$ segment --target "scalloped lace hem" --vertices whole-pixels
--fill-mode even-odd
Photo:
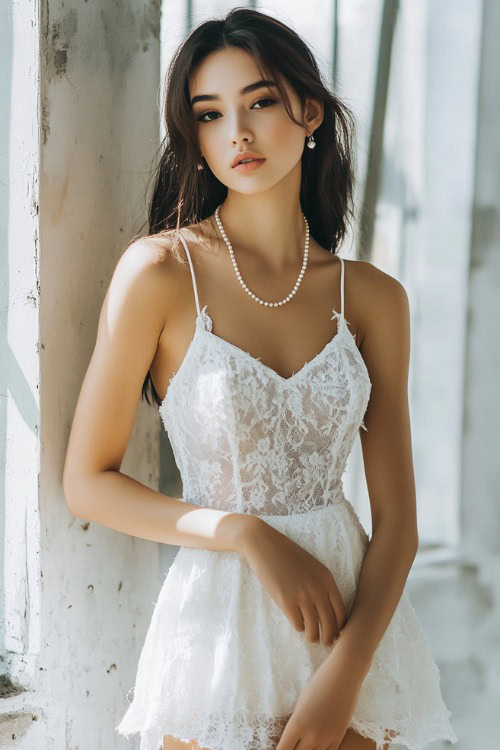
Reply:
[[[252,726],[244,719],[245,711],[238,721],[235,716],[231,722],[215,722],[209,719],[204,724],[199,721],[174,728],[167,723],[159,722],[164,728],[158,726],[146,728],[118,725],[115,730],[127,738],[140,732],[140,750],[163,750],[163,737],[166,736],[182,742],[197,742],[200,750],[274,750],[290,717],[263,719]],[[376,750],[384,750],[385,745],[403,747],[407,750],[423,750],[428,744],[441,740],[447,740],[452,744],[458,743],[458,738],[449,722],[450,710],[445,715],[438,716],[425,722],[425,726],[419,728],[407,724],[389,729],[373,722],[360,720],[353,717],[349,728],[363,737],[375,741]]]

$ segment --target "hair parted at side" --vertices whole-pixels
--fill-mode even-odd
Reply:
[[[352,112],[325,84],[311,49],[294,30],[274,17],[245,7],[234,7],[223,17],[206,20],[193,29],[174,54],[169,65],[165,82],[164,111],[165,136],[160,146],[158,163],[152,172],[153,188],[148,208],[149,236],[197,223],[210,216],[227,197],[227,187],[217,179],[205,161],[203,170],[197,169],[201,158],[196,125],[189,100],[189,81],[202,61],[211,53],[230,47],[238,47],[252,56],[263,78],[270,78],[276,81],[289,117],[299,125],[305,125],[294,117],[283,79],[290,85],[303,105],[307,97],[323,102],[324,114],[322,124],[313,132],[316,146],[313,150],[304,148],[300,194],[301,208],[309,223],[310,232],[317,242],[328,251],[335,253],[345,236],[349,219],[353,218],[353,198],[355,174],[353,148],[355,122]],[[142,396],[150,403],[147,392],[150,386],[153,400],[160,407],[161,399],[148,372],[142,388]]]

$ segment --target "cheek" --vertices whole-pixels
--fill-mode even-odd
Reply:
[[[271,140],[276,143],[283,145],[288,142],[293,138],[293,131],[282,118],[277,118],[269,123],[266,129],[266,140]]]
[[[280,157],[280,160],[293,165],[300,157],[304,149],[305,138],[301,129],[288,121],[288,125],[282,123],[278,128],[278,126],[269,131],[269,138],[267,141],[270,145],[274,154]]]
[[[275,146],[277,150],[286,152],[291,151],[300,150],[302,145],[305,141],[305,131],[292,121],[284,111],[281,111],[278,117],[271,117],[266,124],[266,132],[263,134],[265,142],[270,142]]]
[[[198,140],[201,152],[205,155],[208,160],[217,163],[221,157],[221,153],[227,152],[227,140],[226,143],[226,147],[224,147],[224,135],[222,129],[208,125],[208,127],[200,128]]]

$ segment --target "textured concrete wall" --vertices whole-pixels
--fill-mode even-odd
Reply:
[[[9,589],[16,573],[25,589],[15,600],[24,603],[14,624],[7,617],[12,637],[3,639],[5,657],[17,646],[19,686],[0,702],[0,746],[51,750],[122,747],[125,741],[113,731],[126,708],[126,693],[133,684],[138,656],[161,583],[160,546],[74,517],[65,504],[61,480],[68,435],[80,386],[94,346],[99,312],[114,266],[128,239],[139,231],[145,218],[145,189],[159,138],[157,95],[159,83],[159,1],[153,0],[92,1],[46,0],[36,3],[23,0],[10,6],[11,68],[8,75],[12,88],[13,146],[24,137],[26,143],[11,152],[12,205],[6,246],[13,259],[9,298],[12,348],[1,395],[9,390],[9,400],[0,399],[2,424],[9,424],[5,494],[11,511],[3,541],[4,559],[11,559]],[[159,415],[142,402],[122,470],[151,487],[158,487],[159,447]],[[6,554],[28,535],[28,542],[20,547],[33,578],[29,582],[18,561]]]

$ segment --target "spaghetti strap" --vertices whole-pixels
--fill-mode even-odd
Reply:
[[[344,274],[345,266],[343,258],[340,256],[338,256],[341,263],[341,307],[340,316],[343,321],[344,319]]]
[[[202,319],[200,307],[199,302],[198,293],[195,275],[192,261],[188,246],[184,238],[180,232],[179,234],[180,238],[185,248],[190,267],[192,277],[194,294],[195,298],[196,305],[198,317]]]

